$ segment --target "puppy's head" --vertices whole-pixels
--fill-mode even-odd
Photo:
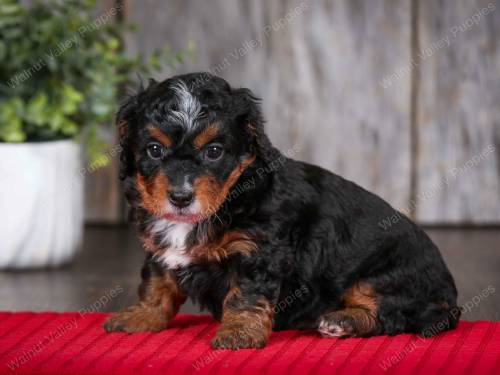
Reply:
[[[147,88],[128,100],[118,111],[117,122],[122,149],[121,162],[121,178],[131,180],[138,194],[139,204],[156,217],[179,222],[198,222],[210,216],[218,210],[241,175],[257,159],[265,159],[270,145],[263,131],[263,123],[258,101],[248,89],[233,89],[222,79],[206,73],[195,73],[174,77],[160,83],[151,82]]]

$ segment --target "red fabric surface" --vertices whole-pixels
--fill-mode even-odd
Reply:
[[[431,339],[424,339],[414,335],[402,335],[394,337],[381,336],[368,339],[341,339],[321,338],[316,332],[298,331],[274,332],[267,347],[259,350],[215,351],[210,348],[210,340],[219,325],[207,316],[179,315],[169,329],[157,334],[141,333],[130,335],[122,333],[107,333],[100,327],[108,314],[49,313],[27,313],[0,313],[0,374],[9,374],[200,374],[373,374],[500,374],[500,323],[488,322],[461,322],[459,328]]]

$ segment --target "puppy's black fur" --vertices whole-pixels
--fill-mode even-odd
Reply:
[[[204,72],[173,77],[161,83],[152,82],[149,87],[128,100],[119,111],[118,122],[122,147],[121,168],[132,216],[148,254],[143,269],[139,303],[112,317],[105,325],[107,330],[156,331],[165,328],[185,298],[190,297],[222,322],[213,343],[214,347],[227,348],[260,347],[266,344],[270,329],[313,328],[328,336],[346,337],[413,332],[428,336],[456,326],[460,315],[456,302],[457,294],[454,282],[437,248],[420,228],[380,198],[357,185],[319,167],[288,158],[273,147],[264,132],[259,102],[248,89],[233,89],[222,79]],[[187,201],[172,200],[172,191],[187,196]],[[383,226],[391,217],[398,217],[398,222]]]

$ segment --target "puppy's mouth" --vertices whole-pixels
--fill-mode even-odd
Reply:
[[[169,221],[175,222],[188,223],[194,223],[199,222],[205,219],[207,215],[204,215],[198,202],[196,200],[184,207],[179,207],[174,205],[169,202],[166,207],[165,212],[162,217]]]
[[[196,223],[203,220],[205,218],[204,216],[200,214],[182,213],[182,209],[181,212],[174,212],[168,213],[163,216],[166,220],[175,222],[188,223]]]

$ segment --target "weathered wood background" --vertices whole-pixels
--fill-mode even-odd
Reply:
[[[426,224],[500,224],[500,8],[499,0],[252,0],[216,0],[206,1],[184,0],[126,0],[124,18],[137,24],[140,32],[127,36],[128,51],[148,53],[168,42],[174,49],[185,48],[190,40],[196,44],[196,58],[175,71],[166,70],[162,78],[182,72],[205,70],[220,75],[236,86],[247,86],[262,98],[268,132],[273,142],[282,150],[297,150],[295,158],[318,164],[346,177],[379,194],[393,205]],[[89,176],[88,193],[89,219],[116,222],[122,218],[114,164],[108,171]]]

